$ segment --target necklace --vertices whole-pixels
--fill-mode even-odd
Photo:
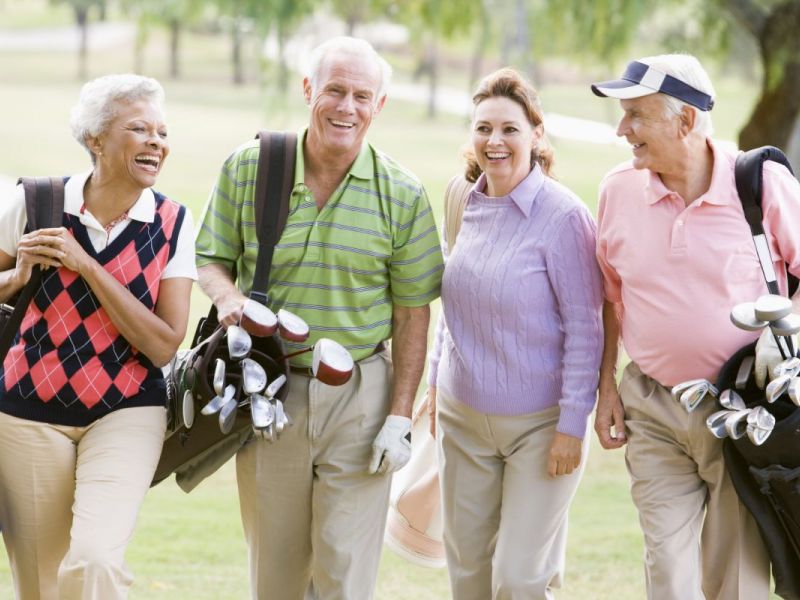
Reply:
[[[125,210],[122,214],[115,218],[105,225],[103,227],[106,234],[106,244],[109,241],[111,232],[115,226],[124,221],[128,218],[128,210]],[[85,204],[86,203],[82,203],[80,210],[80,214],[84,214],[86,209]]]

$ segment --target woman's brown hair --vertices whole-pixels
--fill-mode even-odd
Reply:
[[[533,85],[518,72],[510,68],[503,68],[488,75],[482,79],[472,99],[475,107],[485,100],[494,97],[505,97],[520,105],[530,124],[534,127],[543,126],[542,109],[538,94]],[[554,151],[545,135],[542,135],[538,145],[531,150],[531,167],[537,162],[545,174],[552,177],[552,171],[554,160]],[[482,172],[471,148],[463,152],[467,164],[465,178],[471,182],[475,182]]]

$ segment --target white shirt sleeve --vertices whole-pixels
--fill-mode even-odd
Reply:
[[[190,210],[186,207],[184,218],[178,236],[176,250],[173,256],[168,262],[162,275],[162,280],[165,279],[179,277],[184,277],[197,281],[197,274],[195,256],[194,233],[194,224],[192,215]]]
[[[24,189],[22,185],[17,185],[13,190],[9,190],[10,193],[0,202],[0,250],[10,256],[16,256],[17,248],[27,223],[27,217],[25,203]]]

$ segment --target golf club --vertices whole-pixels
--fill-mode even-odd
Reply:
[[[235,385],[230,384],[224,388],[224,393],[222,396],[218,395],[213,398],[201,409],[201,415],[210,415],[220,411],[222,407],[234,397],[236,390]]]
[[[252,349],[252,339],[249,333],[241,327],[236,325],[231,325],[226,329],[226,334],[229,357],[234,360],[244,359]]]
[[[248,396],[255,394],[261,393],[267,385],[267,375],[265,369],[257,362],[249,358],[246,358],[241,361],[241,367],[243,387],[244,393]]]
[[[731,412],[725,419],[725,428],[728,436],[735,440],[738,440],[746,434],[747,426],[747,417],[750,412],[750,408]]]

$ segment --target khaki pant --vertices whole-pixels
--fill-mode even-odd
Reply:
[[[584,440],[581,467],[570,475],[552,478],[547,475],[548,454],[559,416],[558,406],[535,413],[516,416],[496,416],[477,412],[452,398],[439,388],[437,392],[437,423],[444,525],[444,541],[454,600],[525,600],[553,598],[552,589],[560,587],[564,572],[568,510],[581,478],[587,457],[588,443]]]
[[[274,443],[262,440],[249,443],[237,454],[237,476],[243,525],[249,551],[252,597],[259,600],[301,600],[305,597],[341,600],[372,599],[381,550],[388,505],[391,476],[367,474],[374,439],[384,423],[390,404],[391,364],[384,352],[357,362],[351,380],[343,386],[331,387],[303,375],[292,375],[285,409],[294,422]]]
[[[636,364],[630,363],[625,370],[619,389],[624,406],[628,437],[626,460],[631,479],[632,498],[638,510],[645,541],[645,561],[648,598],[655,600],[737,600],[757,600],[769,598],[768,558],[754,520],[745,507],[741,504],[725,469],[721,441],[712,436],[705,426],[706,417],[717,408],[709,397],[693,412],[688,414],[671,396],[669,390],[641,372]]]
[[[17,600],[113,600],[126,598],[133,577],[124,563],[125,550],[132,537],[138,513],[153,476],[160,455],[166,423],[166,413],[163,407],[138,407],[115,411],[86,427],[57,426],[18,418],[0,413],[0,517],[4,540],[11,565]]]

